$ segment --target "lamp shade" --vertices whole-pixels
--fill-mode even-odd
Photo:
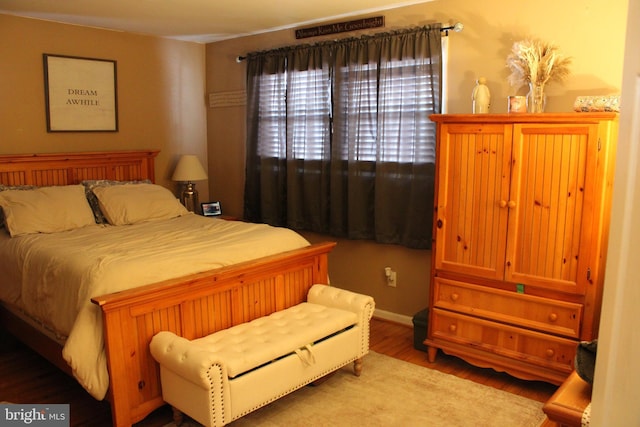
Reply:
[[[182,155],[174,171],[172,178],[173,181],[182,181],[186,182],[204,180],[208,179],[208,176],[196,155]]]

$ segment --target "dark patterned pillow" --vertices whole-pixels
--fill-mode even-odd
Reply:
[[[0,191],[15,190],[30,190],[34,189],[39,188],[38,186],[30,185],[6,185],[0,184]]]
[[[92,190],[97,187],[101,187],[117,185],[136,184],[145,183],[150,184],[152,180],[147,179],[143,180],[126,181],[108,180],[88,180],[82,181],[82,184],[85,188],[85,194],[93,212],[97,224],[108,224],[107,220],[100,208],[98,200]]]
[[[0,184],[0,192],[10,190],[31,190],[39,187],[36,186],[30,185],[6,185]],[[0,207],[0,228],[4,228],[5,226],[5,222],[4,213],[1,206]]]

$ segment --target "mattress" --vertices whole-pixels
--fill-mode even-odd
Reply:
[[[97,225],[51,234],[31,234],[12,238],[0,230],[0,300],[18,307],[30,317],[64,341],[63,355],[80,384],[97,399],[103,399],[108,389],[108,376],[103,341],[101,313],[99,307],[90,302],[91,298],[168,279],[217,268],[307,246],[309,242],[291,230],[266,225],[231,221],[190,214],[174,218],[121,226]]]

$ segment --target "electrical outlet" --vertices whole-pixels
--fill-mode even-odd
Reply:
[[[396,287],[397,283],[397,272],[395,271],[391,271],[390,275],[388,278],[388,286],[392,287]]]
[[[385,267],[384,269],[384,273],[387,280],[387,286],[393,287],[397,287],[396,286],[397,273],[394,271],[389,267]]]

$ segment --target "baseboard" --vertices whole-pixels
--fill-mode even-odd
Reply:
[[[381,319],[395,322],[401,324],[409,326],[413,326],[413,322],[412,317],[378,309],[375,309],[374,313],[374,317]]]

